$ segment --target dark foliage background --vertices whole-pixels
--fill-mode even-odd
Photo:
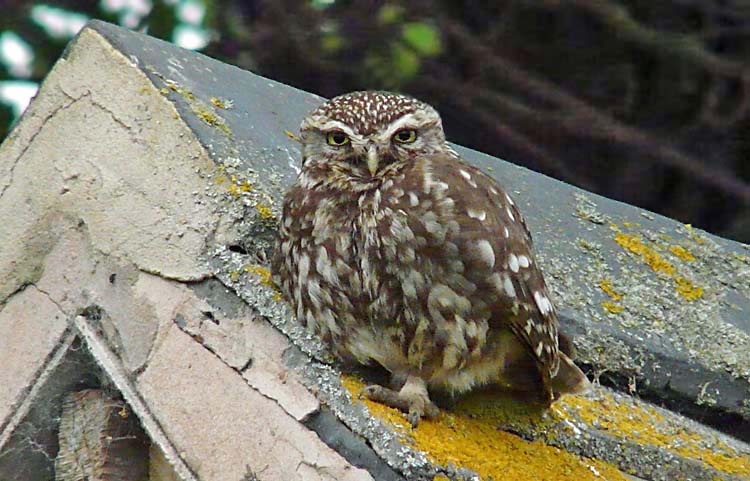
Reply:
[[[389,89],[410,93],[435,105],[442,114],[449,139],[585,188],[745,242],[750,240],[750,3],[740,0],[527,0],[487,1],[261,0],[203,0],[206,10],[203,27],[212,34],[204,53],[277,80],[329,97],[356,89]],[[32,46],[35,56],[31,80],[40,81],[61,52],[68,39],[52,38],[30,18],[32,2],[0,0],[0,31],[13,30]],[[155,0],[138,27],[152,35],[170,40],[179,23],[175,13],[182,1]],[[118,23],[123,17],[102,6],[104,2],[55,0],[46,4]],[[11,120],[10,109],[0,108],[0,139]],[[0,65],[0,81],[11,78],[11,72]]]

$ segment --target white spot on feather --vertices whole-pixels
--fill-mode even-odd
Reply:
[[[544,294],[539,291],[534,291],[534,299],[537,306],[540,312],[544,315],[552,311],[552,307],[551,303],[549,300]]]
[[[503,278],[503,287],[506,294],[510,297],[515,297],[516,293],[512,280],[508,274],[506,273]]]
[[[477,219],[481,221],[484,221],[486,217],[486,212],[482,210],[478,211],[470,208],[466,211],[469,217]]]
[[[520,267],[524,268],[528,268],[530,264],[530,261],[528,257],[524,255],[519,255],[518,260]]]
[[[481,240],[476,243],[478,249],[479,257],[490,269],[494,267],[495,259],[494,251],[489,241],[485,240]]]
[[[527,319],[524,329],[530,337],[534,324],[533,320],[530,318],[528,319]]]
[[[518,259],[516,255],[511,253],[509,256],[508,263],[509,268],[516,274],[519,270],[519,266]]]

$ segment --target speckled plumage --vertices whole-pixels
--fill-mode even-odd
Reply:
[[[384,92],[356,92],[332,99],[311,113],[300,125],[303,153],[302,172],[285,197],[278,244],[273,267],[278,282],[295,311],[297,318],[329,343],[336,355],[363,363],[377,362],[406,383],[399,393],[392,393],[390,400],[417,418],[431,411],[427,388],[463,392],[481,385],[494,384],[513,389],[536,390],[550,402],[562,393],[580,390],[586,383],[585,377],[559,347],[557,318],[532,249],[532,238],[515,203],[492,178],[462,160],[446,143],[440,118],[434,108],[413,98]],[[330,145],[332,134],[335,142],[346,136],[345,145]],[[409,137],[414,130],[414,140],[399,142],[396,136]],[[388,398],[380,392],[370,391],[376,399]]]

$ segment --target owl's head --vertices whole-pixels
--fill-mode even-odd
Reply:
[[[303,171],[316,171],[324,174],[339,185],[352,184],[367,187],[396,173],[415,158],[440,152],[447,148],[441,120],[436,110],[427,104],[407,96],[387,92],[373,91],[361,91],[338,96],[324,103],[303,120],[300,129],[303,147]]]

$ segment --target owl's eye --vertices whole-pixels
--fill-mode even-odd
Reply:
[[[344,133],[339,131],[328,132],[326,137],[328,145],[335,146],[342,146],[348,144],[350,141],[349,137]]]
[[[417,137],[417,133],[416,130],[410,129],[404,129],[397,132],[393,135],[393,140],[399,143],[411,143],[415,141]]]

